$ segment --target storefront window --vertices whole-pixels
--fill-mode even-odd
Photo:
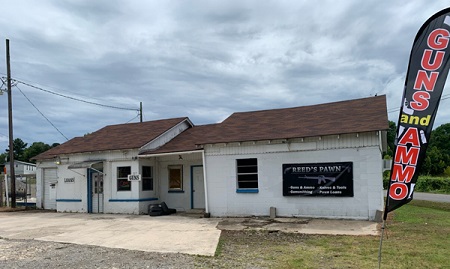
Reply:
[[[179,191],[183,190],[183,185],[182,170],[182,166],[180,165],[176,165],[178,166],[170,166],[168,167],[169,181],[169,191]]]
[[[152,167],[150,166],[142,166],[142,190],[145,191],[149,191],[153,190],[153,178]]]
[[[132,182],[128,181],[128,175],[132,174],[131,173],[131,167],[129,166],[125,166],[127,167],[117,167],[117,191],[131,191],[131,183]]]

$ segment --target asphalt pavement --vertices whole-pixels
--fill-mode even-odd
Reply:
[[[424,192],[414,192],[413,197],[413,199],[420,200],[432,201],[437,202],[443,202],[450,203],[450,195],[444,194],[422,193]]]

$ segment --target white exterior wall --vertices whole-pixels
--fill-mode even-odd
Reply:
[[[170,208],[175,208],[179,211],[185,211],[191,209],[191,175],[190,173],[192,165],[202,165],[202,157],[201,153],[182,154],[181,161],[178,154],[158,157],[134,158],[137,154],[137,151],[115,151],[91,154],[76,154],[61,158],[61,164],[57,165],[52,161],[40,162],[38,165],[37,188],[37,206],[42,208],[43,188],[42,168],[49,167],[57,168],[58,179],[57,188],[57,212],[88,212],[88,169],[84,168],[76,169],[68,169],[69,165],[90,160],[103,160],[103,180],[104,194],[103,209],[104,213],[143,214],[147,214],[149,204],[155,203],[166,202]],[[142,166],[153,166],[153,191],[142,191],[142,181],[137,181],[131,182],[131,191],[117,191],[117,167],[126,166],[131,166],[131,173],[142,174]],[[169,192],[168,187],[168,165],[183,165],[183,192]],[[64,178],[74,178],[74,183],[69,183],[64,182]],[[99,169],[96,164],[92,167]]]
[[[137,150],[131,150],[129,151],[115,151],[90,154],[77,154],[61,157],[61,164],[57,165],[52,161],[47,161],[38,163],[37,183],[37,207],[42,207],[43,195],[43,180],[42,169],[52,167],[57,169],[58,178],[57,189],[57,212],[88,212],[88,169],[84,168],[76,169],[68,169],[69,165],[90,160],[104,160],[103,165],[104,199],[103,203],[104,207],[104,213],[116,213],[137,214],[146,213],[148,205],[152,199],[157,199],[157,186],[154,179],[154,191],[142,191],[142,181],[131,182],[131,191],[117,191],[117,167],[122,166],[131,166],[131,173],[141,174],[141,165],[147,165],[152,166],[155,172],[155,165],[154,159],[148,159],[140,160],[136,158],[137,154]],[[74,178],[75,182],[71,183],[64,182],[64,178]],[[98,169],[102,164],[92,166]]]
[[[191,207],[191,196],[192,192],[191,185],[191,166],[196,165],[194,166],[202,165],[202,153],[193,153],[191,154],[186,154],[182,155],[182,160],[179,159],[179,155],[171,155],[163,157],[158,157],[158,180],[160,183],[160,202],[166,202],[168,207],[177,209],[177,211],[188,211]],[[168,165],[183,165],[183,192],[170,192],[168,184]]]
[[[313,217],[373,220],[377,210],[382,210],[383,201],[382,184],[382,159],[378,132],[371,133],[299,139],[283,143],[279,141],[248,143],[209,146],[205,146],[207,185],[208,193],[209,211],[212,216],[247,216],[251,215],[268,216],[270,207],[276,207],[277,216],[293,217]],[[283,178],[282,165],[290,163],[325,163],[328,162],[353,162],[353,179],[354,197],[331,197],[283,196],[282,190]],[[258,193],[236,193],[237,186],[236,179],[236,159],[258,158]]]

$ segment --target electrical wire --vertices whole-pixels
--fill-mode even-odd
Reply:
[[[14,81],[35,89],[45,92],[62,97],[77,101],[99,106],[104,107],[122,110],[138,111],[139,113],[139,109],[131,108],[127,108],[109,105],[102,104],[77,98],[61,94],[53,91],[47,90],[37,86],[35,86],[29,83],[24,82],[20,80],[15,79],[11,79]]]
[[[139,114],[130,120],[125,123],[129,123],[140,116]]]
[[[401,110],[399,109],[401,108],[390,108],[392,109],[388,109],[387,112],[388,114],[396,112]],[[447,95],[442,96],[440,100],[442,100],[440,101],[446,100],[450,98],[450,94],[445,94]]]
[[[21,93],[30,103],[47,121],[48,122],[67,140],[69,140],[53,123],[37,108],[34,104],[23,92],[16,84],[15,86]]]

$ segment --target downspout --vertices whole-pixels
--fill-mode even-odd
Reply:
[[[208,215],[209,217],[210,211],[209,213],[208,195],[207,180],[206,167],[205,150],[202,151],[202,156],[203,174],[204,179],[205,197],[205,215]]]

